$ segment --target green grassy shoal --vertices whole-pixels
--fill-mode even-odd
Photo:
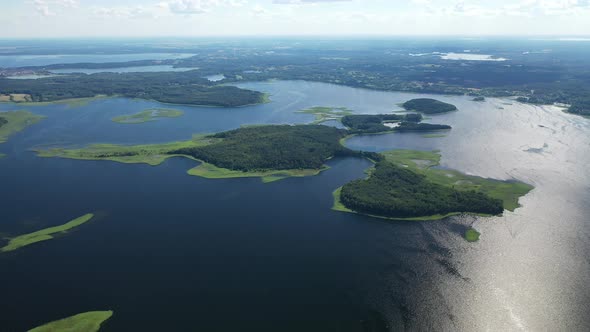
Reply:
[[[471,228],[466,231],[464,236],[467,241],[470,242],[477,242],[479,239],[481,234],[474,229],[472,228]]]
[[[0,127],[0,143],[6,142],[10,136],[16,133],[25,129],[25,128],[38,122],[44,118],[43,116],[36,115],[27,111],[20,111],[0,112],[0,117],[8,121]]]
[[[528,184],[514,180],[504,181],[467,175],[454,170],[432,168],[439,165],[440,159],[440,154],[436,151],[392,150],[383,153],[387,160],[404,167],[425,175],[431,181],[438,184],[452,187],[458,190],[473,190],[482,192],[493,198],[499,199],[503,201],[503,206],[506,210],[513,211],[520,206],[518,202],[519,198],[531,191],[534,187]]]
[[[9,243],[4,247],[0,248],[0,252],[8,252],[13,251],[26,246],[36,243],[48,240],[53,239],[53,234],[62,233],[79,226],[91,220],[94,216],[94,215],[90,213],[83,216],[77,218],[65,224],[48,228],[31,233],[18,236],[14,238],[10,239]]]
[[[46,102],[22,102],[18,105],[31,106],[40,106],[55,105],[59,104],[62,105],[66,105],[71,108],[78,107],[86,106],[91,102],[98,100],[111,98],[118,97],[115,95],[111,96],[103,95],[97,95],[93,97],[76,98],[72,98],[59,100]]]
[[[180,155],[168,154],[169,151],[173,151],[184,148],[198,147],[208,145],[217,139],[210,138],[205,135],[196,135],[190,140],[159,144],[135,145],[131,146],[108,144],[94,144],[85,148],[77,149],[73,149],[55,148],[43,150],[40,149],[36,150],[39,157],[55,157],[84,160],[107,160],[124,163],[145,163],[154,166],[159,165],[169,158],[178,156]]]
[[[352,115],[353,113],[352,111],[344,107],[328,107],[320,106],[318,107],[314,107],[298,111],[295,113],[301,113],[314,115],[315,119],[311,124],[319,124],[328,121],[335,120],[339,121],[343,117],[347,115]]]
[[[258,171],[253,171],[245,172],[226,169],[217,167],[211,164],[203,162],[198,166],[188,171],[189,175],[197,176],[209,179],[228,179],[235,178],[258,177],[265,183],[275,182],[290,177],[302,177],[318,175],[323,170],[327,169],[327,167],[319,170],[313,169],[278,170]]]
[[[95,332],[99,331],[102,324],[113,316],[113,311],[93,311],[80,314],[52,322],[46,324],[29,330],[28,332]]]
[[[159,118],[173,118],[182,116],[184,113],[181,111],[172,109],[156,108],[151,108],[138,113],[134,114],[119,116],[112,119],[111,120],[118,123],[125,124],[136,124],[143,123],[155,120]]]

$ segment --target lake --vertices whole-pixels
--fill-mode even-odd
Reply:
[[[187,58],[194,54],[174,53],[137,53],[135,54],[63,54],[41,55],[0,55],[0,68],[22,67],[29,66],[45,66],[53,64],[91,63],[125,62],[129,61],[146,60],[158,60]]]
[[[62,69],[52,69],[51,72],[58,74],[80,73],[91,74],[105,72],[119,73],[138,72],[178,72],[194,70],[199,68],[176,68],[171,65],[155,65],[153,66],[140,66],[130,67],[114,68],[92,69],[78,69],[74,68]]]
[[[115,310],[113,318],[105,325],[104,331],[229,331],[363,331],[362,321],[377,315],[388,321],[392,330],[589,330],[590,233],[587,222],[590,211],[590,120],[564,113],[557,107],[524,105],[508,99],[489,98],[484,102],[472,102],[470,97],[422,95],[374,91],[299,81],[280,81],[239,85],[269,93],[272,103],[239,108],[175,107],[186,114],[133,126],[111,122],[110,118],[155,107],[171,107],[156,102],[118,98],[96,100],[84,106],[70,107],[66,105],[26,106],[0,103],[0,112],[25,108],[48,117],[0,145],[2,183],[0,190],[3,214],[0,223],[0,236],[20,234],[63,223],[91,211],[98,217],[68,235],[0,256],[0,279],[2,330],[20,331],[63,317],[90,310]],[[315,177],[294,178],[264,185],[257,179],[206,180],[185,174],[196,162],[176,157],[157,167],[106,162],[37,158],[29,149],[39,146],[80,146],[92,143],[140,144],[187,139],[194,133],[218,132],[248,124],[307,123],[315,117],[295,111],[316,106],[346,107],[364,115],[400,110],[398,104],[415,97],[431,97],[457,105],[459,112],[431,116],[426,122],[453,125],[445,137],[427,138],[415,133],[357,136],[347,141],[348,147],[373,151],[402,148],[442,151],[442,166],[485,177],[522,180],[537,187],[521,200],[523,207],[495,218],[459,216],[431,222],[386,222],[374,218],[331,211],[333,190],[353,179],[364,177],[370,162],[352,158],[330,160],[331,169]],[[471,225],[483,234],[478,243],[466,243],[461,234]]]

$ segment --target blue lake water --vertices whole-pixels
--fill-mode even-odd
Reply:
[[[426,121],[453,125],[444,138],[427,138],[414,133],[357,136],[346,142],[350,148],[377,151],[395,148],[441,150],[443,166],[486,177],[524,180],[537,188],[521,200],[523,207],[495,218],[460,216],[432,222],[386,222],[368,217],[331,211],[332,191],[352,179],[363,177],[369,162],[351,158],[330,160],[331,169],[315,177],[295,178],[264,185],[257,179],[207,180],[185,174],[198,163],[178,157],[156,167],[105,162],[38,158],[29,149],[41,146],[80,146],[92,143],[141,144],[187,139],[193,134],[222,131],[248,124],[288,124],[312,122],[315,117],[295,111],[315,106],[342,106],[364,114],[397,111],[400,104],[416,94],[379,92],[318,83],[294,82],[245,83],[240,86],[270,93],[272,103],[238,108],[216,108],[164,105],[156,102],[118,98],[97,100],[83,107],[70,107],[66,105],[26,106],[0,103],[0,111],[26,109],[48,117],[0,145],[2,185],[0,191],[3,213],[0,223],[0,236],[11,236],[62,223],[88,212],[96,212],[96,219],[65,236],[0,256],[0,290],[5,301],[0,302],[2,330],[19,331],[84,311],[113,309],[116,315],[105,325],[104,331],[363,331],[363,322],[377,312],[387,321],[391,330],[589,330],[590,292],[586,286],[590,277],[588,221],[590,189],[590,120],[566,114],[554,107],[538,107],[492,98],[481,104],[464,97],[437,96],[433,97],[457,105],[460,111],[434,116]],[[153,107],[172,107],[185,111],[183,116],[136,125],[116,124],[109,119]],[[479,242],[471,245],[461,238],[467,226],[473,226],[483,234]]]
[[[140,66],[132,67],[114,68],[92,69],[78,69],[74,68],[62,69],[54,69],[50,71],[53,73],[59,74],[80,73],[91,74],[105,72],[119,73],[138,72],[179,72],[193,70],[197,68],[176,68],[171,65],[156,65],[154,66]]]
[[[145,60],[159,60],[184,58],[192,56],[192,54],[174,53],[138,53],[136,54],[82,54],[28,55],[0,55],[0,67],[8,68],[13,67],[36,66],[44,66],[52,64],[89,63],[124,62],[128,61]]]

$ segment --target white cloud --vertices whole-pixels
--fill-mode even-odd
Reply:
[[[56,14],[55,10],[60,8],[67,7],[72,8],[77,7],[79,3],[78,0],[34,0],[31,2],[35,7],[36,11],[43,16],[52,16]]]
[[[353,0],[273,0],[273,4],[309,4],[324,3],[345,2],[349,2]]]
[[[242,7],[247,4],[247,0],[169,0],[158,3],[158,6],[167,10],[173,14],[189,15],[198,14],[202,14],[210,12],[213,8],[220,7]]]

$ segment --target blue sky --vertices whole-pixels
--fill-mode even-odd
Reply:
[[[495,35],[590,35],[590,0],[514,0],[510,1],[444,0],[100,0],[2,0],[0,37],[71,37],[96,36],[182,36],[251,35]]]

